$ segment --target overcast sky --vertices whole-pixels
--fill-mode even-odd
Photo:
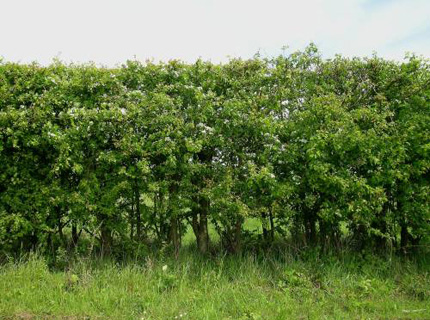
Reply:
[[[302,49],[311,41],[316,43],[326,58],[338,53],[348,56],[369,56],[375,51],[381,56],[394,59],[401,59],[407,51],[430,57],[430,0],[200,0],[0,0],[0,55],[7,61],[50,63],[55,56],[64,61],[85,62],[91,61],[108,66],[113,66],[134,58],[141,60],[151,59],[158,60],[181,59],[191,63],[200,57],[214,62],[227,61],[229,56],[249,58],[259,51],[263,56],[272,56],[282,53],[282,46],[289,46],[287,53],[293,50]]]

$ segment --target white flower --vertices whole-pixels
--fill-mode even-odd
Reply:
[[[165,265],[162,267],[162,271],[164,272],[167,271],[168,267],[169,266]]]

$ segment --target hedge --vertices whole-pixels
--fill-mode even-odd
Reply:
[[[210,243],[208,225],[219,234],[223,248],[229,252],[238,252],[250,236],[259,244],[271,245],[275,239],[289,239],[307,246],[335,247],[344,241],[358,248],[394,247],[404,251],[419,244],[430,231],[430,62],[412,55],[402,62],[389,61],[378,57],[323,59],[315,46],[310,45],[305,51],[273,58],[233,59],[222,65],[199,60],[191,65],[175,60],[166,63],[129,61],[118,68],[103,68],[92,65],[66,65],[57,61],[49,66],[0,62],[0,246],[3,253],[23,252],[36,249],[54,253],[60,249],[81,250],[88,241],[105,255],[155,245],[171,244],[177,254],[185,231],[192,228],[200,252],[207,253]],[[261,223],[261,234],[252,234],[243,227],[249,217]]]

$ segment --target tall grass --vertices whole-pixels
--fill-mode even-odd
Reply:
[[[118,263],[112,261],[77,259],[67,265],[65,269],[50,268],[42,257],[34,255],[18,261],[10,261],[0,267],[0,318],[5,319],[430,319],[430,268],[424,256],[421,260],[404,260],[394,256],[357,255],[350,253],[320,256],[315,250],[309,250],[297,256],[288,251],[268,254],[233,256],[217,255],[210,258],[202,257],[191,249],[184,249],[177,261],[169,255],[146,258],[141,261]]]

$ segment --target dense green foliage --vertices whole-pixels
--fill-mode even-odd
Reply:
[[[178,256],[182,238],[188,228],[193,230],[199,252],[206,253],[210,245],[209,227],[214,228],[225,251],[236,253],[245,245],[270,247],[274,239],[291,237],[297,244],[336,247],[345,242],[357,248],[396,248],[405,251],[417,246],[430,230],[430,62],[411,55],[403,64],[374,57],[363,59],[322,59],[312,44],[305,51],[270,59],[233,60],[220,65],[199,61],[191,65],[176,61],[157,64],[131,61],[113,70],[88,65],[65,65],[58,62],[46,67],[1,62],[0,67],[0,246],[3,254],[37,249],[49,253],[97,250],[103,254],[135,254],[152,247],[160,248],[170,244]],[[261,221],[261,234],[244,230],[244,222],[251,218]]]

